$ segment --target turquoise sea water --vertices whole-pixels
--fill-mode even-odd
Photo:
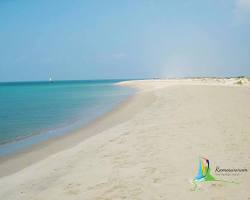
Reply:
[[[0,156],[8,154],[19,150],[28,146],[58,135],[67,133],[74,129],[84,125],[110,110],[116,105],[131,94],[134,92],[131,89],[114,85],[118,80],[96,80],[94,81],[70,81],[44,82],[0,83]]]

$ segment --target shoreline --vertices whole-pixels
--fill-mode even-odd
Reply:
[[[53,137],[78,130],[97,118],[109,111],[134,92],[129,87],[120,87],[115,85],[119,80],[96,80],[88,81],[84,80],[82,81],[56,81],[52,83],[46,82],[28,82],[22,83],[16,82],[3,84],[0,88],[0,93],[5,96],[1,99],[0,148],[0,157],[12,154],[23,149],[41,142]],[[3,94],[7,91],[6,95]]]
[[[115,106],[109,111],[91,121],[82,127],[77,128],[77,129],[58,136],[52,137],[46,140],[30,146],[26,148],[16,152],[9,155],[5,155],[0,157],[0,178],[14,173],[19,171],[24,168],[36,163],[46,158],[51,155],[70,148],[87,139],[113,126],[122,122],[130,117],[134,113],[125,113],[125,110],[131,105],[129,105],[134,99],[138,98],[136,93],[139,91],[135,91],[135,92],[127,97]],[[116,115],[123,116],[123,120],[114,120],[116,117]],[[136,88],[132,87],[131,88],[136,90]]]
[[[201,85],[214,86],[237,87],[235,84],[239,78],[207,78],[191,78],[157,79],[136,80],[122,81],[114,84],[123,87],[129,87],[135,90],[134,94],[130,95],[116,105],[109,111],[100,116],[81,127],[79,127],[74,130],[58,136],[52,137],[44,141],[39,142],[26,148],[10,154],[11,155],[5,155],[0,157],[0,178],[6,176],[10,175],[21,170],[22,169],[38,162],[50,156],[51,155],[70,148],[84,141],[93,136],[102,132],[109,128],[125,121],[135,113],[131,112],[127,112],[126,110],[135,99],[141,98],[138,93],[148,92],[152,92],[155,88],[153,87],[149,87],[145,89],[140,83],[143,85],[154,82],[155,83],[159,82],[164,83],[164,85],[156,88],[158,89],[162,87],[180,85]],[[113,121],[117,114],[117,116],[121,119],[117,121]],[[147,93],[147,97],[149,98],[149,104],[152,100]],[[224,84],[226,80],[231,80],[228,84]]]
[[[242,199],[242,197],[250,198],[249,187],[250,175],[247,171],[236,176],[228,176],[220,182],[205,182],[197,183],[198,190],[194,191],[192,181],[197,174],[199,157],[204,157],[210,160],[210,173],[216,177],[216,165],[223,169],[249,169],[250,165],[250,126],[249,122],[250,116],[250,84],[246,81],[238,85],[238,79],[231,80],[225,79],[219,81],[215,79],[204,80],[188,79],[184,80],[147,80],[122,82],[118,85],[137,88],[138,92],[113,111],[85,130],[89,137],[83,138],[80,130],[77,134],[69,134],[67,138],[56,141],[41,149],[26,155],[26,159],[13,161],[11,165],[5,167],[10,167],[20,164],[26,167],[19,171],[0,178],[0,196],[4,199],[61,199],[84,199],[88,200],[97,199],[198,199]],[[38,152],[45,157],[37,162],[29,164]],[[61,151],[53,152],[53,148],[59,144]],[[230,184],[235,181],[240,184]],[[4,170],[1,165],[0,171]]]

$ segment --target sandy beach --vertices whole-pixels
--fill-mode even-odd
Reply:
[[[123,86],[136,88],[138,92],[111,112],[84,128],[66,136],[46,142],[28,151],[0,160],[0,199],[9,200],[26,200],[31,199],[42,200],[46,199],[95,200],[127,199],[131,200],[186,199],[233,199],[250,199],[250,89],[249,79],[244,78],[219,79],[213,78],[195,79],[143,80],[122,82],[118,84]],[[192,181],[197,173],[200,156],[205,157],[210,161],[211,174],[223,181],[204,182],[198,183],[195,189]],[[215,172],[216,167],[229,169],[245,169],[249,171],[235,174],[231,173],[224,175]]]

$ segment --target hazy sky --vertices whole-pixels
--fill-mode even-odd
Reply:
[[[47,80],[51,76],[55,79],[88,79],[121,78],[171,77],[176,76],[227,76],[250,75],[250,0],[130,0],[117,1],[103,0],[96,1],[92,0],[0,0],[0,81]]]

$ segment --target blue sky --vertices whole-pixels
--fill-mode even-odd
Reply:
[[[0,81],[14,81],[47,80],[50,75],[55,79],[92,79],[170,77],[193,76],[227,76],[250,75],[250,0],[178,0],[174,1],[162,0],[140,0],[114,1],[74,0],[70,1],[64,0],[57,1],[49,0],[0,0]]]

